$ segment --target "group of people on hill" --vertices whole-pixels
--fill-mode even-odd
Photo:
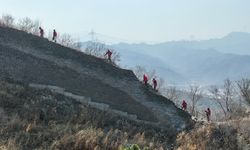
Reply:
[[[108,57],[108,61],[111,62],[112,62],[111,57],[112,59],[112,54],[113,54],[111,50],[109,49],[108,49],[104,56],[106,57],[106,56]],[[210,108],[207,108],[205,111],[207,118],[208,123],[210,120],[211,115],[211,111]],[[156,78],[153,78],[152,81],[153,85],[152,83],[152,86],[155,91],[157,91],[157,82]],[[145,73],[143,76],[143,81],[145,86],[148,86],[148,77]],[[53,33],[52,41],[56,42],[57,38],[57,33],[55,29],[54,28]],[[184,99],[182,102],[182,108],[185,112],[187,109],[187,103]],[[40,33],[40,37],[44,38],[44,29],[41,27],[39,27]]]
[[[52,41],[57,42],[57,33],[55,29],[54,28],[53,33]],[[44,38],[44,29],[41,27],[39,27],[40,35],[40,37]]]
[[[210,108],[207,108],[205,111],[208,123],[210,120],[211,116],[211,112]],[[187,109],[187,103],[184,99],[182,102],[182,108],[185,112]]]
[[[205,111],[208,123],[210,120],[211,116],[211,112],[210,108],[207,108]],[[155,91],[157,91],[157,82],[156,78],[153,78],[152,81],[153,85],[152,86]],[[143,82],[145,86],[148,86],[148,78],[146,74],[144,74],[143,77]],[[185,111],[187,111],[187,103],[184,99],[182,102],[182,109]]]
[[[109,49],[108,49],[104,56],[108,56],[108,61],[111,62],[112,54],[113,54],[111,50]],[[152,86],[155,91],[157,91],[157,82],[156,78],[153,78],[152,81],[153,85]],[[205,111],[207,117],[207,120],[210,121],[211,112],[210,108],[206,108],[208,109],[206,110]],[[143,76],[143,81],[145,86],[148,86],[148,77],[145,73]],[[55,29],[54,28],[53,33],[52,41],[56,42],[57,38],[57,33]],[[185,100],[183,100],[182,104],[182,108],[185,112],[187,108],[187,104]],[[39,26],[40,33],[40,37],[44,38],[42,37],[44,37],[44,30],[40,27]]]
[[[152,81],[153,85],[152,86],[155,91],[157,91],[157,82],[156,78],[153,78]],[[143,81],[145,86],[148,86],[148,77],[145,73],[143,76]]]
[[[106,56],[104,57],[108,56],[108,60],[110,63],[112,59],[110,58],[112,58],[112,54],[113,54],[111,50],[109,49],[108,49],[104,56]],[[57,37],[58,35],[55,29],[54,28],[53,33],[52,41],[57,42]],[[41,38],[44,38],[44,29],[41,27],[39,27],[40,35]]]
[[[210,108],[207,108],[205,111],[208,123],[210,120],[211,116],[211,112]],[[145,86],[148,86],[148,77],[145,73],[143,76],[143,82]],[[152,86],[155,91],[157,91],[157,82],[156,78],[153,78],[152,81],[153,85]],[[187,103],[184,99],[182,102],[182,109],[185,111],[187,111]]]

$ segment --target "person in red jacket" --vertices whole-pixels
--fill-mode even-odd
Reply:
[[[210,120],[211,114],[211,112],[210,108],[207,108],[207,110],[205,110],[207,118],[208,123]]]
[[[153,88],[156,92],[157,85],[157,81],[154,77],[152,81],[153,83]]]
[[[40,33],[40,37],[42,37],[43,39],[44,35],[44,30],[40,27],[39,26]]]
[[[147,87],[148,83],[148,78],[145,73],[143,76],[143,79],[144,83]]]
[[[183,100],[182,105],[182,109],[186,111],[187,107],[187,104],[185,100]]]
[[[57,38],[57,33],[55,29],[54,28],[53,33],[52,41],[56,42]]]
[[[108,56],[108,60],[111,62],[112,53],[108,48],[108,50],[104,56]]]

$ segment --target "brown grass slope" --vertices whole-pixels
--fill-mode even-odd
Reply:
[[[32,88],[22,83],[18,83],[14,81],[0,81],[0,149],[22,150],[39,149],[63,149],[67,150],[72,149],[79,150],[81,149],[92,150],[96,148],[103,150],[116,150],[120,147],[130,144],[137,143],[142,146],[151,146],[151,148],[158,148],[162,147],[167,148],[175,141],[175,133],[160,129],[160,128],[126,119],[107,111],[102,111],[95,109],[59,94],[54,93],[49,90],[40,90]]]
[[[176,145],[175,149],[180,150],[249,150],[250,148],[250,127],[249,129],[250,121],[250,117],[245,117],[247,118],[241,117],[243,118],[239,118],[236,120],[230,120],[223,122],[213,123],[202,125],[197,123],[196,127],[191,130],[187,132],[183,132],[179,134],[176,141]]]

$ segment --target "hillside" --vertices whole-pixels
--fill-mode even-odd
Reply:
[[[94,102],[106,104],[111,108],[125,112],[131,115],[136,115],[137,119],[154,124],[162,128],[168,129],[170,127],[177,131],[183,130],[190,125],[190,116],[186,113],[179,109],[170,101],[163,97],[158,95],[149,89],[145,88],[137,79],[132,71],[122,69],[115,67],[101,59],[90,56],[75,50],[64,47],[55,43],[50,42],[46,39],[42,39],[18,30],[0,27],[0,77],[5,78],[7,77],[26,84],[34,84],[56,86],[62,88],[76,95],[88,97]]]
[[[135,121],[119,115],[112,110],[101,110],[97,108],[93,108],[89,104],[83,103],[63,94],[59,94],[48,89],[39,89],[31,87],[26,84],[8,79],[0,80],[0,150],[15,150],[48,149],[63,150],[76,149],[101,150],[103,149],[116,150],[120,147],[129,144],[137,143],[143,146],[149,146],[149,143],[153,143],[152,148],[158,148],[162,147],[167,148],[174,142],[176,133],[165,130],[165,131],[155,126]]]
[[[169,100],[157,94],[150,88],[143,85],[135,76],[132,71],[119,68],[108,63],[106,61],[60,45],[27,33],[13,29],[0,27],[0,123],[0,149],[3,150],[11,149],[15,150],[44,149],[66,150],[71,149],[104,150],[122,150],[132,144],[138,144],[141,148],[146,147],[151,150],[156,149],[162,150],[167,149],[223,149],[235,150],[236,149],[249,149],[249,117],[239,117],[238,119],[212,123],[200,122],[195,123],[191,120],[190,115],[179,109]]]
[[[67,92],[59,88],[54,86],[30,85],[6,78],[0,81],[0,150],[13,150],[46,149],[65,150],[74,149],[101,150],[105,149],[110,150],[119,150],[130,145],[135,143],[142,147],[147,147],[151,150],[156,149],[162,150],[167,149],[185,150],[212,149],[243,150],[248,150],[250,145],[249,136],[250,136],[249,123],[249,117],[241,118],[229,121],[206,124],[197,123],[195,127],[191,130],[185,131],[176,135],[173,128],[164,130],[155,125],[141,122],[121,115],[113,109],[101,110],[99,104],[95,106],[93,104],[96,102],[91,102],[86,98],[81,98]]]

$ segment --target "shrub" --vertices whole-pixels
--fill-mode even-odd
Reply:
[[[39,34],[39,26],[41,25],[40,21],[36,20],[34,21],[27,17],[20,19],[18,23],[18,29],[19,29],[28,33],[31,33],[37,35]]]
[[[209,124],[211,125],[197,127],[197,128],[188,133],[183,132],[178,135],[177,140],[177,148],[175,149],[186,150],[193,150],[202,149],[200,150],[207,149],[219,149],[236,150],[238,149],[237,140],[237,130],[231,126],[229,125],[221,125]]]
[[[81,46],[78,41],[77,43],[76,40],[72,38],[72,36],[68,34],[65,33],[63,34],[60,36],[59,35],[58,43],[59,43],[64,46],[79,50],[81,47]]]
[[[0,19],[0,25],[6,27],[14,27],[14,20],[15,20],[13,16],[9,14],[5,14],[1,16],[3,17]]]

